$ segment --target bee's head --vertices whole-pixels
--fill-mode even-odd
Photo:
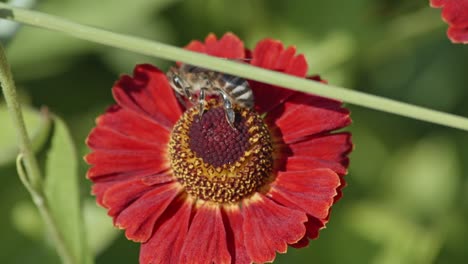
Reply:
[[[178,94],[186,97],[190,99],[191,98],[191,94],[190,92],[191,88],[187,83],[183,77],[178,69],[174,67],[171,67],[167,73],[166,75],[171,86]]]

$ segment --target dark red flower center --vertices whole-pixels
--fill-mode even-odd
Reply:
[[[220,167],[224,164],[231,164],[239,159],[250,145],[248,140],[249,136],[248,129],[243,119],[237,121],[234,125],[235,129],[232,128],[224,118],[225,114],[223,108],[219,107],[210,110],[204,114],[202,118],[196,118],[191,127],[189,132],[190,142],[189,144],[191,149],[206,162],[216,167]]]
[[[197,107],[193,107],[185,112],[176,124],[171,134],[169,149],[171,164],[175,177],[179,180],[189,194],[200,199],[221,203],[231,203],[238,202],[243,198],[252,194],[266,183],[272,170],[273,162],[273,149],[270,134],[262,119],[255,111],[244,108],[236,107],[236,120],[232,128],[225,118],[224,109],[213,100],[206,105],[204,114],[200,117]]]

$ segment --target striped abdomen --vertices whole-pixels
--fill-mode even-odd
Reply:
[[[248,81],[242,78],[226,74],[221,74],[217,81],[218,81],[220,88],[224,90],[232,98],[234,102],[240,105],[248,108],[252,108],[254,104],[254,100],[252,91],[249,85]]]

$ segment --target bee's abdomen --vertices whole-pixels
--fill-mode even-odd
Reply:
[[[242,78],[229,75],[222,75],[222,79],[224,90],[234,99],[236,103],[249,108],[253,108],[254,101],[253,94],[247,81]]]

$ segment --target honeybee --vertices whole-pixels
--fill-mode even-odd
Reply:
[[[207,95],[218,95],[222,99],[225,112],[226,119],[230,126],[234,128],[235,114],[233,107],[234,104],[248,108],[252,108],[254,103],[253,93],[247,81],[242,78],[218,72],[187,64],[183,64],[178,67],[171,67],[166,75],[171,86],[175,91],[179,99],[187,98],[193,103],[198,103],[200,118],[203,114],[205,101]]]

